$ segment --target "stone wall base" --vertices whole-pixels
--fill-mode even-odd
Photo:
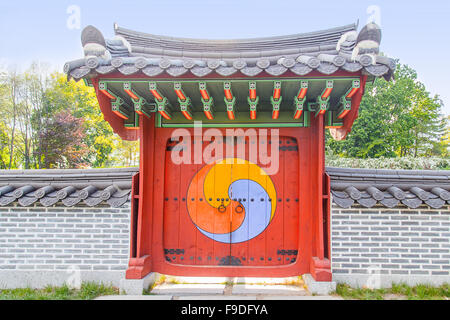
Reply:
[[[431,276],[411,275],[363,275],[343,275],[333,274],[333,281],[340,283],[347,284],[352,287],[357,288],[361,288],[366,287],[372,289],[387,288],[391,288],[393,284],[398,284],[403,283],[409,286],[424,285],[429,285],[435,287],[450,283],[450,276],[443,276],[435,275]]]
[[[160,274],[153,272],[151,272],[141,279],[122,279],[120,283],[120,290],[122,294],[131,295],[143,295],[143,290],[146,290],[156,282],[160,276]]]
[[[79,271],[75,270],[63,271],[41,271],[35,270],[31,271],[13,270],[0,271],[0,289],[30,288],[37,289],[42,289],[48,286],[61,286],[66,284],[72,287],[79,287],[80,283],[93,282],[100,284],[111,285],[116,287],[120,287],[121,280],[125,278],[125,271]]]
[[[302,277],[307,287],[307,289],[311,294],[318,295],[328,295],[336,290],[336,282],[330,281],[316,281],[311,274],[306,274],[302,276]]]

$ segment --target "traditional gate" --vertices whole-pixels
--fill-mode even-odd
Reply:
[[[116,133],[126,140],[140,140],[141,154],[139,174],[134,177],[131,204],[131,229],[130,260],[126,278],[139,279],[153,271],[165,274],[205,276],[258,276],[281,277],[311,273],[317,281],[331,280],[329,207],[330,203],[329,180],[324,169],[325,142],[324,129],[329,129],[334,139],[342,140],[348,134],[357,115],[366,82],[382,76],[390,80],[396,64],[392,59],[378,55],[381,32],[375,24],[368,24],[358,34],[356,24],[307,34],[245,40],[215,41],[171,38],[132,31],[115,26],[116,38],[106,40],[98,29],[89,26],[83,30],[82,39],[85,58],[69,62],[64,66],[69,78],[82,79],[95,89],[101,110]]]
[[[172,144],[167,145],[166,158],[164,205],[164,247],[165,259],[172,264],[204,266],[218,265],[251,266],[277,266],[295,263],[298,254],[299,210],[298,176],[299,157],[298,146],[295,139],[282,137],[279,140],[280,166],[276,174],[268,175],[261,164],[238,158],[228,158],[208,164],[186,164],[182,166],[171,162],[171,154],[175,148]],[[246,146],[247,160],[250,140],[243,138],[236,138],[234,147],[236,155],[240,144]],[[208,146],[205,142],[203,149]]]

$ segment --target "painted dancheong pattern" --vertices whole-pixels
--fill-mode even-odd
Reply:
[[[276,201],[271,201],[276,198],[275,188],[269,176],[258,165],[242,159],[224,159],[212,165],[207,165],[196,175],[188,191],[188,198],[192,197],[194,190],[192,186],[197,185],[199,180],[203,190],[195,190],[204,194],[206,201],[198,207],[188,202],[188,210],[193,222],[200,232],[209,238],[222,243],[241,243],[253,239],[264,231],[273,219],[276,209]],[[217,174],[225,179],[215,180]],[[216,175],[210,174],[215,170]],[[220,223],[214,223],[218,219]]]

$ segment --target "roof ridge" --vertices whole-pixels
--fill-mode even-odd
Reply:
[[[336,33],[340,33],[342,34],[351,31],[356,31],[357,27],[356,23],[348,24],[348,25],[315,31],[285,35],[265,37],[246,38],[236,39],[205,39],[177,37],[158,35],[142,32],[120,27],[116,23],[114,30],[116,35],[135,37],[151,40],[152,39],[160,41],[185,42],[199,43],[218,44],[228,44],[232,43],[235,44],[259,41],[267,41],[282,40],[315,37]]]

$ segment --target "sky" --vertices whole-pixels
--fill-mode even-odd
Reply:
[[[81,30],[88,25],[93,25],[100,29],[106,38],[114,36],[113,22],[122,27],[154,34],[179,37],[215,39],[235,39],[293,34],[320,30],[359,22],[359,29],[369,21],[375,21],[381,25],[383,36],[380,49],[390,57],[400,59],[401,63],[409,65],[417,71],[420,80],[431,94],[439,94],[445,105],[443,112],[450,116],[450,29],[448,21],[450,17],[450,0],[409,1],[401,0],[390,1],[378,0],[323,0],[317,1],[289,0],[144,0],[108,0],[52,0],[28,1],[20,0],[9,1],[1,0],[0,5],[0,67],[16,66],[23,71],[32,61],[47,62],[52,68],[61,72],[65,62],[83,57],[80,39]]]

